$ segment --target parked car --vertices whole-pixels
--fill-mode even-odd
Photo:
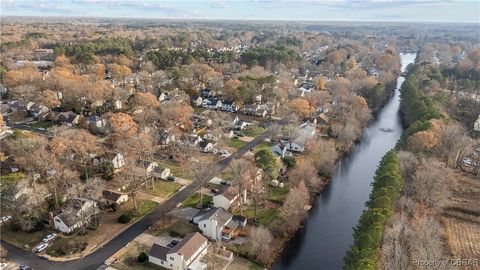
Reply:
[[[167,246],[167,247],[172,248],[176,246],[179,242],[178,240],[172,240]]]
[[[39,127],[41,128],[37,128],[37,130],[41,131],[45,131],[45,128]]]
[[[8,265],[8,263],[0,263],[0,270],[2,270],[6,269],[6,268]]]
[[[48,243],[42,243],[38,245],[34,248],[34,250],[36,253],[40,252],[44,250],[48,247]]]
[[[213,188],[212,187],[211,192],[217,194],[215,193],[219,193],[219,189]]]
[[[170,181],[175,181],[176,179],[176,177],[172,175],[171,175],[167,177],[167,180]]]
[[[19,270],[33,270],[33,268],[32,268],[27,265],[20,265],[19,268]]]
[[[222,185],[231,186],[232,185],[231,182],[225,181],[224,180],[219,183]]]
[[[49,234],[45,237],[44,237],[42,241],[46,243],[47,243],[53,240],[57,237],[57,234],[56,233],[52,233],[50,234]]]

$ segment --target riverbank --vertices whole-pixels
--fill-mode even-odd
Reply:
[[[385,153],[394,147],[403,130],[398,114],[400,97],[399,89],[405,78],[398,76],[396,89],[394,93],[372,119],[364,130],[363,135],[359,136],[360,140],[349,152],[340,158],[335,173],[332,178],[328,179],[319,195],[314,197],[315,202],[307,218],[298,231],[289,235],[288,240],[283,241],[283,251],[276,255],[276,262],[272,265],[273,269],[341,269],[343,265],[343,258],[352,242],[352,229],[357,223],[358,219],[364,208],[364,204],[368,199],[371,189],[370,185],[378,164]],[[414,60],[414,55],[402,55],[402,66],[405,67]]]

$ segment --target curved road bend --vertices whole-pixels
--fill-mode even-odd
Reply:
[[[7,260],[31,266],[36,270],[94,270],[101,266],[105,260],[112,256],[116,252],[146,230],[150,226],[163,217],[172,210],[180,203],[195,193],[201,185],[201,180],[196,180],[175,194],[170,198],[160,205],[156,207],[153,211],[131,226],[100,248],[83,258],[69,261],[59,262],[50,261],[17,247],[2,240],[2,245],[7,251]],[[206,179],[211,179],[219,173],[227,168],[230,162],[234,159],[238,159],[259,143],[270,136],[273,131],[268,129],[244,146],[240,148],[230,156],[217,162],[217,169],[211,172],[211,175]]]

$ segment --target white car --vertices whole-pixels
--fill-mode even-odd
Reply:
[[[42,243],[38,245],[37,245],[34,250],[36,251],[34,252],[38,252],[37,253],[42,251],[46,249],[48,246],[48,244],[46,243]]]
[[[6,268],[8,265],[8,263],[0,263],[0,270],[2,270],[6,269]]]
[[[46,243],[50,242],[51,241],[57,237],[57,234],[56,233],[52,233],[50,234],[45,237],[44,237],[42,241]]]

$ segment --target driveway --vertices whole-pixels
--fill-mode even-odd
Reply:
[[[177,208],[171,211],[171,214],[175,217],[186,220],[191,220],[200,210],[190,207],[186,207],[184,208]]]

